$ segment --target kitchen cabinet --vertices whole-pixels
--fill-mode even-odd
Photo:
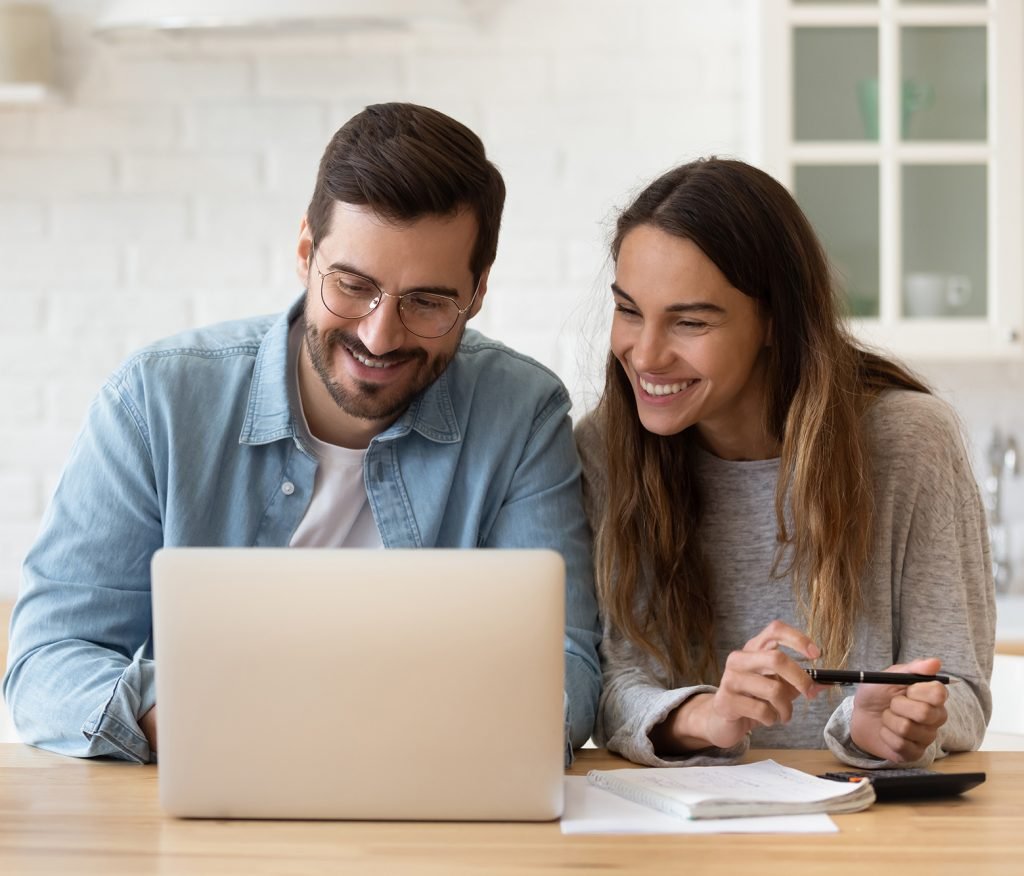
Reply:
[[[1024,65],[1024,5],[1018,0],[815,0],[762,0],[754,5],[759,16],[758,110],[759,164],[791,189],[817,229],[828,251],[856,335],[911,359],[1024,357],[1024,274],[1022,268]]]

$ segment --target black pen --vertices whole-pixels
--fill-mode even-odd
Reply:
[[[813,680],[820,684],[856,684],[860,683],[905,685],[935,681],[945,684],[950,684],[950,677],[943,675],[931,675],[911,673],[889,672],[879,672],[852,670],[828,670],[809,668],[805,670]]]

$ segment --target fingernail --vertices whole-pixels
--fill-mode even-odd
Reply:
[[[809,656],[816,659],[821,656],[821,650],[816,645],[812,643],[808,649]]]

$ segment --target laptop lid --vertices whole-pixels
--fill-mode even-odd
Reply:
[[[170,814],[194,817],[479,820],[548,820],[561,815],[564,756],[564,562],[556,552],[544,550],[387,550],[224,548],[169,548],[154,554],[152,570],[160,800]]]

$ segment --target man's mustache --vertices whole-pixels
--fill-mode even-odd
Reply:
[[[330,347],[341,345],[345,347],[352,353],[371,359],[387,363],[405,362],[414,359],[426,362],[427,352],[421,348],[416,348],[405,350],[401,349],[393,351],[383,355],[377,355],[368,350],[356,336],[336,328],[328,331],[325,336],[326,344]]]

